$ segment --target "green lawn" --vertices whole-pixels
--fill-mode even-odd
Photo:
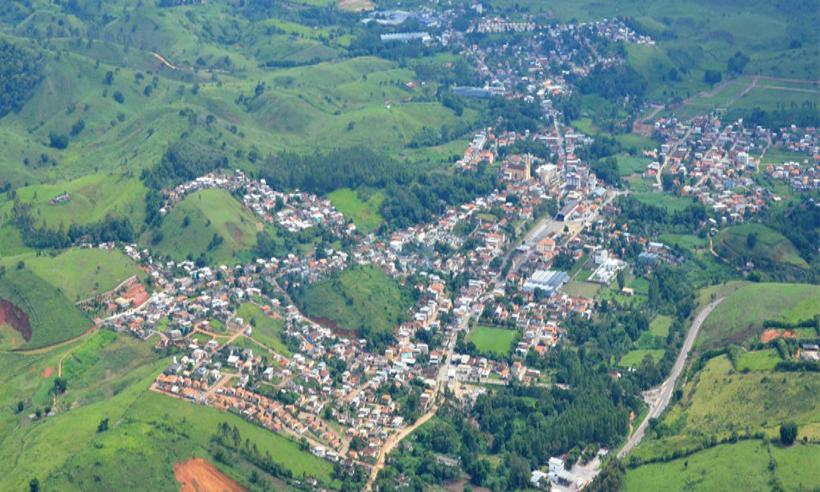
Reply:
[[[617,159],[619,175],[624,176],[628,176],[634,174],[641,174],[646,170],[647,166],[652,160],[641,156],[631,156],[628,154],[619,154],[614,157]]]
[[[161,228],[161,240],[154,244],[156,232],[152,231],[145,234],[143,239],[158,255],[168,255],[176,260],[184,260],[188,257],[195,258],[204,255],[214,265],[249,261],[252,256],[252,250],[256,244],[256,234],[261,230],[257,220],[250,211],[226,191],[218,189],[208,189],[195,192],[187,196],[172,209],[164,219]],[[212,241],[215,236],[222,239],[218,246]]]
[[[382,220],[379,210],[384,197],[380,192],[373,192],[365,201],[360,197],[358,192],[347,188],[343,188],[334,191],[327,196],[336,209],[343,213],[347,218],[352,220],[358,229],[365,234],[372,232],[381,224]]]
[[[695,345],[702,349],[722,346],[728,342],[741,343],[759,336],[763,329],[763,320],[778,320],[792,323],[811,318],[820,312],[820,286],[803,284],[771,283],[757,283],[744,285],[733,292],[714,310],[704,323]]]
[[[684,249],[692,251],[707,247],[707,240],[698,236],[689,234],[677,234],[667,233],[659,236],[660,241],[671,246],[677,246]]]
[[[264,313],[261,308],[251,303],[244,303],[238,308],[237,315],[243,319],[245,323],[250,323],[253,327],[252,338],[279,353],[288,357],[292,356],[292,353],[282,341],[281,337],[284,327],[284,321],[280,318],[274,318]]]
[[[512,349],[514,343],[518,336],[518,331],[479,325],[472,329],[466,339],[466,341],[474,343],[480,352],[486,353],[490,353],[502,356],[507,356]]]
[[[409,292],[390,277],[374,266],[356,266],[345,270],[329,279],[310,285],[294,298],[307,315],[342,329],[363,333],[367,331],[380,332],[389,332],[407,318],[407,310],[411,303]]]
[[[802,269],[807,269],[808,265],[788,239],[780,233],[761,224],[745,224],[722,229],[716,239],[716,249],[720,255],[731,259],[747,257],[756,263],[787,266]],[[749,249],[748,236],[754,234],[757,241]]]

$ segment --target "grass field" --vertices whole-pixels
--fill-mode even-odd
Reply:
[[[810,431],[812,438],[818,437],[815,430],[810,430],[820,422],[820,416],[816,404],[816,396],[820,390],[820,376],[816,373],[773,373],[763,370],[751,370],[746,373],[735,372],[727,356],[719,356],[709,361],[694,380],[685,385],[683,398],[672,406],[663,421],[683,435],[706,435],[727,436],[733,431],[741,432],[748,428],[753,432],[762,431],[773,436],[777,433],[780,423],[787,420],[794,420],[801,426],[800,435]],[[743,363],[761,366],[770,364],[769,355],[753,354]]]
[[[650,325],[649,330],[652,335],[660,337],[666,337],[668,333],[673,320],[670,316],[658,315],[651,321]]]
[[[656,192],[638,192],[633,194],[634,197],[641,202],[646,204],[664,208],[669,212],[680,211],[693,204],[692,200],[689,198],[675,196],[668,193]]]
[[[638,368],[645,357],[649,354],[656,364],[661,359],[664,353],[664,350],[658,349],[636,349],[630,351],[621,357],[619,364],[622,367]]]
[[[71,248],[53,257],[45,255],[41,256],[29,255],[23,257],[19,256],[0,260],[0,264],[5,264],[7,269],[13,268],[18,261],[24,261],[25,265],[36,275],[61,290],[66,297],[73,302],[112,289],[124,280],[132,276],[145,277],[144,273],[138,269],[136,264],[119,250],[105,250],[94,248]]]
[[[770,490],[773,476],[778,478],[788,490],[797,490],[796,485],[803,484],[809,491],[820,483],[820,479],[810,465],[811,459],[817,457],[820,446],[816,445],[805,446],[801,445],[782,450],[771,445],[771,453],[777,464],[774,470],[769,469],[770,455],[766,444],[756,439],[733,444],[723,445],[701,451],[689,456],[663,463],[644,465],[627,471],[625,490],[630,491],[659,490],[672,491],[705,490],[737,491],[760,490]],[[808,468],[801,467],[808,464]]]
[[[176,260],[184,260],[189,257],[194,259],[203,254],[208,259],[210,264],[231,263],[251,260],[251,249],[256,245],[256,234],[262,229],[255,217],[240,203],[226,191],[217,189],[207,189],[190,194],[177,204],[166,216],[161,227],[162,240],[150,247],[160,255],[167,255]],[[147,232],[142,239],[148,244],[152,243],[155,232]],[[222,238],[222,242],[216,247],[211,246],[215,235]],[[188,217],[188,226],[184,225]]]
[[[68,227],[72,224],[85,225],[101,221],[108,215],[119,218],[129,218],[135,227],[143,222],[145,213],[144,197],[147,190],[139,180],[125,177],[95,174],[67,182],[37,185],[19,188],[15,193],[20,202],[32,205],[32,214],[38,225],[43,224],[50,228]],[[68,194],[69,200],[50,205],[49,201],[64,193]]]
[[[778,320],[792,323],[811,318],[820,312],[820,286],[802,284],[761,283],[744,285],[733,292],[714,310],[704,323],[695,345],[699,348],[705,349],[723,346],[726,342],[741,343],[759,336],[763,329],[763,320]]]
[[[18,269],[16,267],[7,271],[0,279],[0,299],[5,299],[21,309],[26,313],[32,331],[30,339],[21,347],[3,347],[6,348],[36,348],[60,342],[78,335],[92,326],[91,321],[68,299],[55,287],[33,273],[28,268]]]
[[[466,339],[466,341],[474,343],[480,352],[487,353],[492,353],[503,357],[509,354],[518,335],[518,331],[478,325],[472,329]]]
[[[348,188],[342,188],[328,194],[328,198],[337,210],[343,213],[348,219],[352,220],[358,229],[365,234],[372,232],[380,225],[383,219],[380,214],[379,209],[384,198],[382,194],[378,192],[373,193],[364,201],[357,192]]]
[[[762,160],[762,164],[781,164],[785,162],[795,162],[804,163],[809,157],[804,153],[798,153],[792,152],[777,146],[775,146],[768,149]]]
[[[720,255],[731,259],[739,256],[746,257],[757,263],[769,263],[795,267],[801,269],[807,269],[808,265],[788,239],[780,233],[760,224],[745,224],[721,230],[717,237],[716,248]],[[755,234],[757,238],[753,248],[748,247],[747,238],[750,234]]]
[[[651,161],[651,159],[637,156],[631,156],[627,154],[619,154],[615,156],[617,161],[619,174],[622,176],[628,176],[632,174],[641,174],[646,170],[647,166]]]
[[[381,332],[390,331],[407,317],[407,311],[411,302],[409,293],[394,280],[374,266],[359,266],[345,270],[331,278],[308,286],[295,300],[302,308],[307,315],[334,324],[339,328],[359,332],[370,330]]]
[[[253,327],[252,338],[279,353],[288,357],[292,356],[292,353],[282,341],[281,337],[284,327],[284,321],[280,318],[273,318],[264,313],[260,307],[250,303],[243,303],[237,311],[237,315],[243,319],[245,323],[250,323]]]
[[[707,240],[691,234],[675,234],[667,233],[659,236],[660,241],[671,246],[677,246],[686,250],[694,251],[694,250],[706,248],[708,244]]]
[[[594,298],[601,289],[601,284],[583,281],[576,281],[574,280],[564,285],[561,289],[563,292],[570,296],[575,297]]]
[[[736,364],[737,369],[742,371],[746,370],[753,371],[771,371],[782,359],[776,349],[766,349],[764,350],[744,352],[738,357]]]

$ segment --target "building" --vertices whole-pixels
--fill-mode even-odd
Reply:
[[[549,270],[536,270],[533,275],[524,283],[523,290],[528,293],[532,293],[537,289],[544,291],[551,296],[558,288],[566,283],[570,280],[569,276],[564,272]]]

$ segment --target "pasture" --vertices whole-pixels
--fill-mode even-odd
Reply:
[[[281,317],[275,318],[267,314],[260,308],[256,305],[251,303],[244,303],[237,309],[237,316],[241,317],[246,324],[250,324],[253,328],[251,337],[255,340],[272,349],[276,352],[287,357],[293,356],[291,352],[283,342],[281,336],[284,329],[284,321]]]
[[[820,313],[820,286],[804,284],[767,283],[743,285],[728,296],[711,314],[704,323],[695,344],[695,348],[704,349],[720,347],[728,343],[742,343],[758,337],[763,330],[763,320],[774,320],[792,323],[811,318]]]
[[[165,218],[160,229],[161,239],[157,242],[157,231],[148,231],[142,239],[159,255],[167,255],[176,260],[195,259],[200,256],[207,258],[209,263],[215,265],[225,263],[229,264],[251,260],[251,251],[256,244],[256,234],[263,230],[256,217],[229,193],[219,189],[206,189],[189,194],[170,211]]]

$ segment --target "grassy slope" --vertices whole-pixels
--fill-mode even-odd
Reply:
[[[309,316],[328,319],[344,329],[357,330],[367,325],[378,331],[390,330],[404,319],[410,303],[409,295],[392,279],[373,265],[347,269],[334,278],[308,286],[301,298],[296,300]]]
[[[252,333],[252,338],[279,353],[289,357],[293,355],[281,339],[281,334],[284,328],[284,321],[280,318],[274,318],[267,315],[256,305],[249,303],[245,303],[240,306],[236,314],[243,319],[245,323],[251,323],[254,327]]]
[[[746,224],[722,229],[717,238],[717,247],[721,255],[750,257],[753,261],[763,261],[792,266],[802,269],[808,268],[806,261],[802,258],[789,240],[780,233],[760,224]],[[753,248],[749,249],[746,242],[749,234],[757,234],[757,242]]]
[[[16,267],[7,271],[0,281],[0,298],[6,299],[25,311],[28,316],[32,331],[32,338],[22,348],[35,348],[59,342],[76,336],[92,326],[91,322],[80,310],[55,287],[39,277],[26,268],[19,271]]]
[[[0,259],[0,264],[5,264],[8,269],[15,268],[16,263],[21,260],[37,276],[61,290],[67,299],[73,302],[116,287],[120,282],[134,275],[145,276],[132,260],[118,250],[109,250],[78,248],[72,248],[53,257],[29,255]]]
[[[353,221],[357,228],[364,233],[368,233],[374,230],[380,225],[383,220],[379,212],[379,208],[383,200],[383,195],[379,193],[375,193],[365,201],[360,198],[356,191],[346,188],[342,188],[328,194],[328,198],[337,210],[341,212],[349,219]]]
[[[743,491],[752,490],[770,490],[772,479],[776,479],[788,490],[810,490],[820,484],[820,478],[812,464],[820,458],[820,445],[796,445],[790,448],[782,448],[757,441],[746,441],[735,444],[722,445],[665,463],[651,464],[628,470],[626,477],[626,491],[658,490],[672,491],[701,490]],[[776,466],[773,470],[769,468],[770,458],[774,458]]]
[[[168,255],[177,260],[183,260],[189,255],[194,258],[204,253],[216,264],[250,259],[250,250],[256,245],[257,219],[225,190],[203,190],[188,195],[171,210],[165,218],[161,227],[163,240],[151,247],[159,255]],[[215,233],[223,238],[223,243],[211,251],[207,249]],[[191,221],[187,227],[182,227],[185,216]]]
[[[492,352],[505,357],[512,349],[512,345],[517,335],[517,331],[483,326],[478,326],[471,330],[466,340],[474,343],[480,352]]]
[[[192,455],[208,457],[207,447],[217,422],[224,420],[240,428],[243,437],[250,437],[262,451],[269,451],[274,458],[298,475],[305,471],[329,482],[330,464],[298,449],[298,445],[280,436],[248,423],[236,416],[148,392],[149,383],[167,362],[151,350],[152,344],[109,332],[99,332],[83,340],[42,354],[26,355],[0,352],[0,457],[4,463],[17,463],[0,476],[0,490],[20,490],[35,476],[51,490],[109,490],[125,488],[133,490],[177,490],[171,465]],[[54,367],[64,358],[64,376],[68,381],[68,391],[59,399],[61,410],[57,416],[32,422],[25,416],[50,402],[51,378],[41,376],[44,368]],[[96,432],[97,425],[102,418],[110,418],[111,430],[102,434]],[[226,470],[242,481],[246,480],[248,471],[239,466]],[[24,400],[26,408],[21,416],[11,411],[18,400]],[[167,423],[169,427],[159,427],[158,422]]]
[[[763,283],[745,285],[736,290],[725,299],[705,321],[695,347],[704,348],[720,347],[727,342],[742,342],[759,335],[763,328],[762,323],[766,319],[794,322],[811,318],[820,311],[820,287],[812,285],[798,284]]]

